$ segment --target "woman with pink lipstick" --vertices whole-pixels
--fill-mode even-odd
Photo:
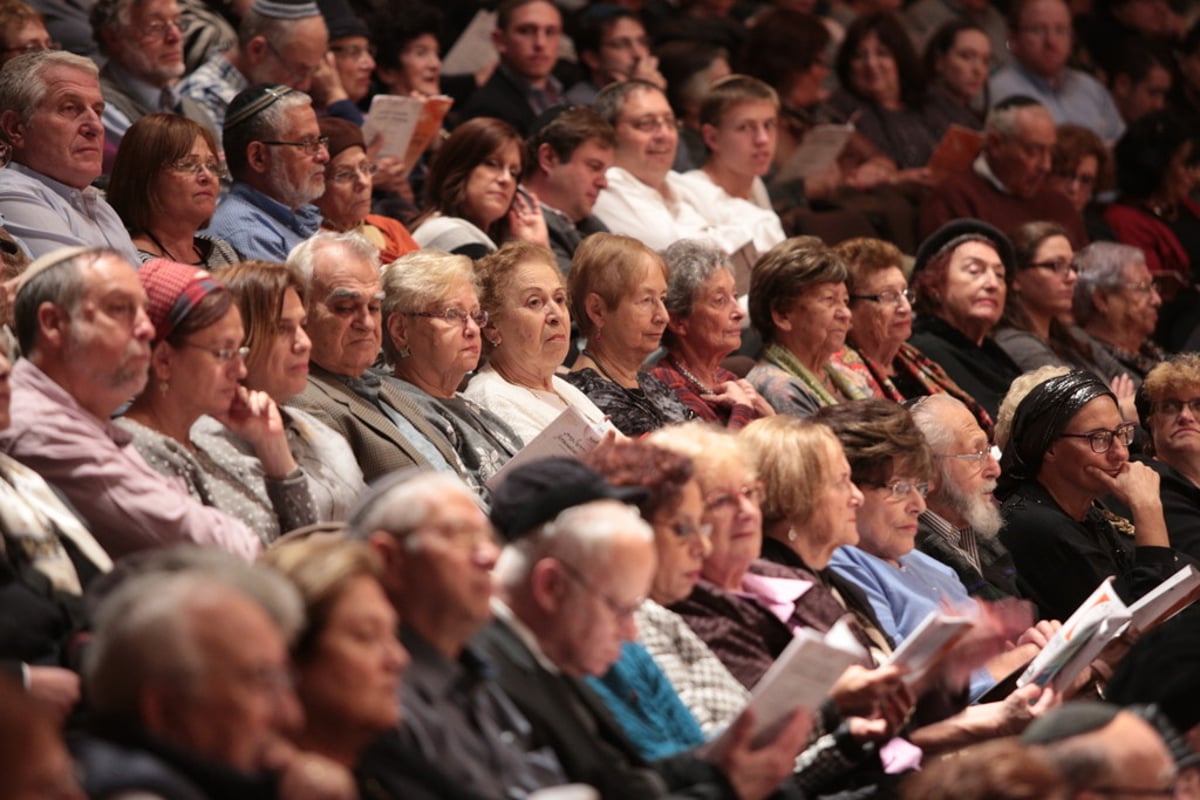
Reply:
[[[565,379],[591,399],[611,420],[616,429],[629,436],[638,436],[674,422],[684,421],[694,416],[667,384],[642,368],[645,361],[658,349],[669,319],[666,307],[668,269],[661,256],[635,238],[599,232],[585,239],[575,253],[567,282],[571,303],[581,334],[588,342]]]
[[[1014,415],[1010,440],[1001,460],[1002,473],[997,491],[1005,524],[999,536],[1011,554],[1026,593],[1048,618],[1066,619],[1108,575],[1115,576],[1114,588],[1128,603],[1137,599],[1183,566],[1170,544],[1164,519],[1159,476],[1146,465],[1128,460],[1136,423],[1123,420],[1112,391],[1088,371],[1077,370],[1038,385],[1020,402]],[[1132,524],[1108,510],[1099,500],[1110,495],[1131,512]]]
[[[894,244],[873,238],[856,238],[841,243],[833,249],[845,262],[848,269],[852,328],[847,338],[848,346],[833,358],[844,367],[861,372],[869,378],[874,396],[901,402],[930,394],[947,393],[964,403],[986,432],[992,429],[993,421],[985,410],[953,381],[940,366],[907,342],[913,327],[913,296],[901,266],[904,256]]]
[[[746,379],[777,413],[805,417],[820,407],[872,395],[868,378],[837,364],[831,357],[843,348],[851,325],[846,266],[838,256],[814,237],[797,237],[781,243],[759,259],[752,272],[749,299],[750,321],[766,343],[760,359]]]
[[[125,134],[115,160],[106,197],[126,225],[143,261],[153,258],[163,258],[208,269],[234,263],[240,259],[228,242],[196,233],[207,225],[216,207],[225,171],[218,156],[221,149],[211,132],[201,125],[178,114],[148,114],[136,121]]]
[[[548,248],[518,241],[506,243],[499,251],[476,262],[481,309],[489,315],[483,330],[486,364],[479,369],[464,392],[465,397],[502,418],[524,442],[530,442],[570,406],[591,423],[604,424],[604,413],[580,391],[555,373],[567,357],[570,346],[571,317],[566,288],[554,254]]]
[[[278,407],[269,394],[242,386],[246,374],[245,328],[232,294],[207,272],[162,259],[151,259],[137,273],[147,295],[147,312],[155,328],[148,385],[117,421],[150,466],[165,475],[181,479],[192,496],[235,517],[256,531],[265,546],[284,532],[316,522],[318,517],[304,471],[292,456]],[[254,459],[248,459],[223,437],[194,426],[204,415],[209,415],[252,448]]]
[[[303,468],[320,521],[343,520],[365,486],[361,470],[345,438],[305,411],[286,405],[287,401],[303,392],[307,381],[311,343],[303,327],[307,312],[301,283],[283,265],[257,261],[246,261],[219,271],[216,276],[233,294],[246,328],[246,376],[243,382],[248,389],[268,394],[278,407],[293,458]],[[253,449],[214,420],[203,418],[196,424],[206,431],[223,436],[253,461]]]
[[[671,387],[682,401],[701,419],[738,430],[754,419],[776,413],[760,396],[751,384],[721,366],[721,361],[740,346],[742,322],[746,316],[739,303],[726,254],[712,242],[681,239],[663,253],[671,274],[666,302],[670,320],[663,336],[667,352],[651,373]]]
[[[385,266],[383,273],[383,348],[393,372],[387,380],[411,398],[429,422],[442,433],[461,459],[464,474],[479,492],[487,493],[484,484],[525,444],[502,419],[463,396],[458,390],[467,374],[477,368],[482,348],[481,330],[488,322],[488,314],[481,309],[473,266],[469,257],[432,250],[419,250]]]
[[[304,727],[293,734],[296,746],[327,757],[351,770],[357,767],[361,754],[378,735],[396,728],[402,718],[398,693],[401,677],[409,662],[408,654],[397,638],[398,618],[381,585],[383,567],[377,554],[364,542],[314,536],[280,544],[268,552],[263,561],[281,572],[297,589],[304,606],[305,625],[291,647],[297,696],[303,708]]]

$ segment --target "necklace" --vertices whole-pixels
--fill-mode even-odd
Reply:
[[[178,263],[186,263],[177,258],[157,239],[153,233],[147,230],[146,235],[158,248],[163,256]],[[207,260],[203,255],[193,239],[192,247],[193,253],[197,260],[193,265],[208,266]]]
[[[611,375],[596,358],[593,354],[584,348],[580,354],[590,359],[596,366],[600,373],[626,396],[631,404],[655,422],[654,428],[662,427],[667,422],[662,412],[641,387],[640,381],[637,389],[625,386]]]
[[[682,362],[672,354],[668,354],[667,358],[670,362],[682,376],[697,388],[701,394],[714,394],[714,390],[707,386],[683,366]]]
[[[611,382],[619,386],[627,391],[640,391],[640,381],[639,386],[636,390],[626,386],[609,372],[596,357],[596,356],[587,349],[582,349],[580,354],[588,358],[594,363],[601,374]]]

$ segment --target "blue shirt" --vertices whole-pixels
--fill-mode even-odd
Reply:
[[[314,205],[304,205],[294,211],[244,183],[236,181],[229,192],[219,204],[205,233],[229,242],[244,260],[257,259],[274,262],[285,262],[289,253],[296,245],[318,232],[322,217]]]
[[[1048,109],[1056,124],[1076,124],[1090,129],[1107,144],[1112,144],[1122,135],[1125,127],[1119,112],[1106,88],[1097,80],[1084,72],[1068,68],[1064,69],[1053,83],[1028,71],[1018,63],[1013,62],[995,72],[989,80],[989,91],[993,104],[1013,95],[1025,95],[1036,99]]]
[[[829,566],[862,589],[872,606],[883,630],[898,644],[911,634],[932,611],[940,611],[946,602],[956,609],[975,604],[953,569],[914,549],[898,559],[900,567],[893,565],[856,547],[844,546],[835,551]],[[970,696],[973,701],[993,686],[995,681],[984,667],[972,673],[970,684]]]

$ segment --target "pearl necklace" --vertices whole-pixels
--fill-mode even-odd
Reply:
[[[714,391],[683,366],[680,360],[672,354],[667,356],[667,358],[680,374],[697,388],[701,394],[714,394]]]

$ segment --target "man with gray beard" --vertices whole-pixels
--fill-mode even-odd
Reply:
[[[241,91],[229,105],[223,129],[223,145],[228,166],[235,183],[218,207],[205,234],[228,241],[244,260],[259,259],[274,262],[285,262],[291,249],[317,232],[322,218],[313,201],[325,192],[325,165],[329,162],[328,139],[321,134],[309,95],[286,86],[260,84]]]
[[[992,454],[987,437],[965,405],[949,395],[939,394],[923,398],[911,408],[912,416],[935,454],[935,473],[926,502],[927,510],[919,516],[917,549],[953,568],[971,595],[990,600],[1020,596],[1013,559],[996,536],[1003,522],[992,495],[1000,472],[999,463]]]

